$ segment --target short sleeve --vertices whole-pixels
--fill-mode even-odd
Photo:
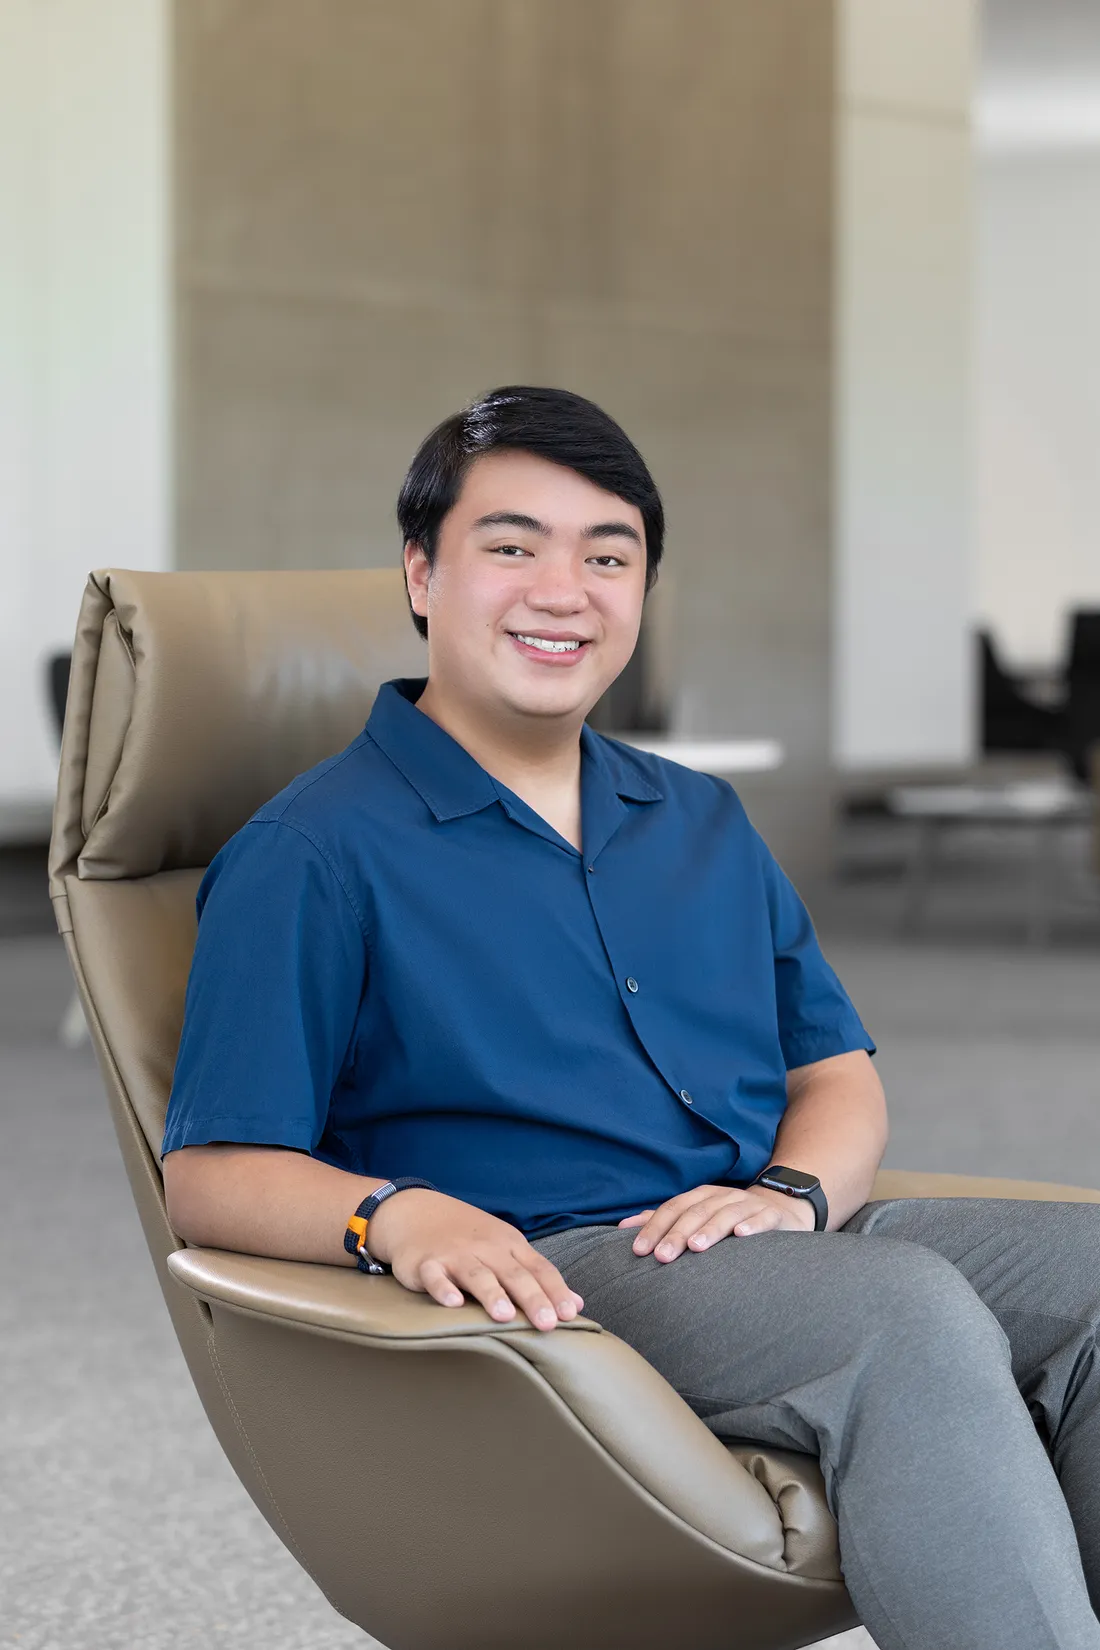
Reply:
[[[861,1048],[873,1054],[876,1049],[844,988],[823,955],[808,912],[802,900],[762,840],[757,836],[771,928],[779,1036],[786,1070]]]
[[[332,1091],[349,1052],[366,977],[367,949],[362,924],[345,886],[322,850],[298,828],[275,820],[249,822],[216,857],[200,887],[198,936],[187,990],[184,1023],[166,1122],[163,1151],[215,1141],[276,1145],[312,1151],[325,1127]]]

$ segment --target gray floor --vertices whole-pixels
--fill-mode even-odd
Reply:
[[[70,989],[60,947],[31,916],[18,936],[0,940],[0,1101],[4,1146],[0,1162],[0,1240],[5,1263],[0,1309],[4,1472],[0,1481],[0,1645],[31,1650],[197,1650],[216,1645],[282,1650],[350,1650],[371,1641],[335,1616],[255,1512],[215,1446],[186,1376],[146,1257],[91,1058],[59,1049],[54,1035]],[[831,957],[877,1039],[894,1118],[889,1164],[971,1170],[1100,1184],[1100,1028],[1100,919],[1077,911],[1045,953],[1025,948],[1013,917],[1012,874],[987,888],[963,874],[922,938],[901,942],[893,932],[897,885],[864,865],[852,881],[819,900],[818,911]]]
[[[146,1254],[90,1054],[64,1052],[52,1040],[70,988],[59,942],[41,937],[0,942],[0,1100],[5,1148],[0,1159],[0,1243],[5,1261],[0,1326],[4,1354],[0,1379],[3,1471],[0,1483],[0,1645],[27,1650],[246,1650],[360,1650],[372,1641],[333,1612],[260,1518],[222,1457],[186,1376]]]

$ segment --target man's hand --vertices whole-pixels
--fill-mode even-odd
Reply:
[[[584,1303],[580,1295],[568,1288],[558,1271],[515,1227],[458,1199],[423,1189],[409,1189],[386,1198],[370,1221],[367,1242],[372,1255],[391,1265],[394,1276],[409,1290],[428,1293],[443,1306],[463,1305],[462,1289],[476,1298],[497,1322],[513,1319],[518,1306],[538,1330],[549,1330],[576,1317]]]
[[[652,1253],[662,1262],[672,1261],[687,1249],[700,1252],[731,1234],[741,1237],[772,1230],[813,1231],[815,1222],[814,1211],[808,1201],[758,1187],[739,1189],[705,1184],[671,1199],[655,1210],[642,1211],[617,1223],[623,1228],[642,1226],[632,1248],[637,1255]]]

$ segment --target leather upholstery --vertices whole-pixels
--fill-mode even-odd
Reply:
[[[872,1191],[872,1199],[879,1200],[901,1197],[923,1198],[960,1197],[1006,1198],[1043,1201],[1100,1202],[1100,1190],[1042,1182],[915,1171],[879,1170]]]
[[[204,865],[257,808],[299,772],[343,747],[363,727],[381,681],[425,672],[424,645],[410,624],[400,572],[379,572],[158,574],[112,571],[92,575],[81,612],[68,700],[83,713],[66,721],[64,834],[57,839],[57,862],[77,862],[82,877],[116,879]]]
[[[732,1443],[727,1446],[730,1453],[768,1493],[778,1512],[783,1534],[785,1566],[793,1573],[826,1579],[841,1578],[835,1528],[827,1511],[823,1477],[817,1459],[797,1452],[744,1443]]]
[[[159,1170],[159,1147],[195,930],[194,894],[204,866],[234,829],[295,773],[339,748],[361,728],[380,680],[423,671],[424,651],[408,616],[400,573],[156,575],[113,572],[93,574],[77,628],[51,854],[51,892],[93,1036],[128,1176],[172,1321],[206,1411],[228,1457],[261,1511],[341,1612],[397,1650],[655,1650],[679,1639],[760,1650],[808,1644],[853,1624],[819,1472],[810,1458],[719,1442],[648,1363],[589,1319],[547,1335],[495,1323],[476,1305],[446,1310],[386,1279],[353,1271],[185,1248],[169,1227]],[[1100,1192],[884,1173],[876,1195],[1036,1195],[1100,1199]]]
[[[143,1132],[150,1153],[159,1166],[166,1110],[183,1017],[184,996],[196,932],[195,894],[202,874],[201,870],[171,871],[153,877],[113,882],[84,881],[67,874],[61,882],[73,940],[81,956],[96,959],[87,985],[99,1017],[113,1028],[112,1048],[129,1103]]]

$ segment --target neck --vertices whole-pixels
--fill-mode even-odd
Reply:
[[[472,703],[459,696],[442,692],[430,678],[416,706],[452,736],[487,772],[514,791],[521,792],[525,782],[548,785],[576,783],[580,764],[580,731],[583,719],[520,717],[504,708],[497,711]]]

